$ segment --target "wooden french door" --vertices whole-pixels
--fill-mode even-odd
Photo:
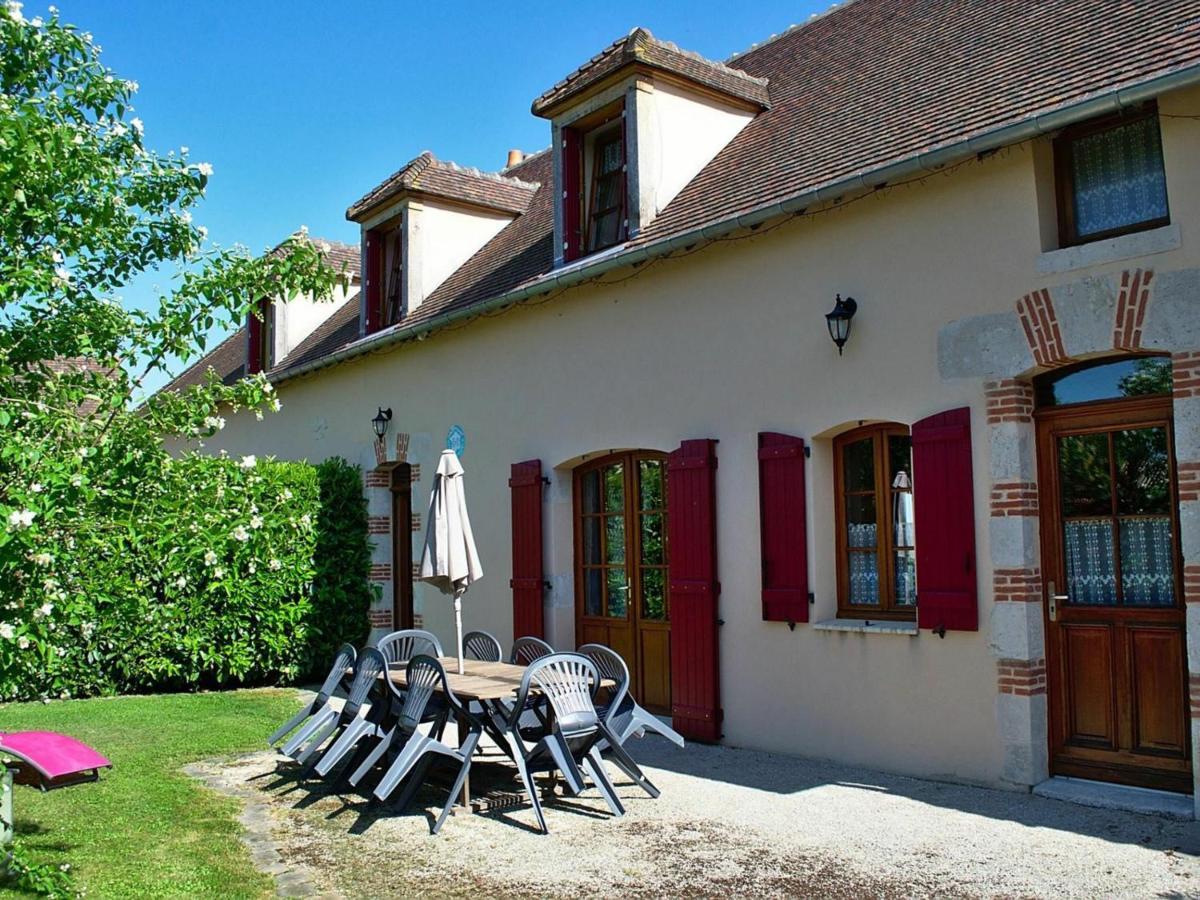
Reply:
[[[651,711],[669,715],[671,702],[669,598],[666,535],[667,496],[666,455],[649,450],[611,455],[586,463],[575,471],[576,643],[604,643],[621,654],[630,669],[632,694],[638,702]]]
[[[1181,565],[1170,396],[1118,400],[1039,410],[1037,415],[1047,651],[1051,772],[1058,774],[1184,792],[1191,792],[1191,750],[1188,718],[1185,615],[1181,594]]]

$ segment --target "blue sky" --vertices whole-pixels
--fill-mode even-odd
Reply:
[[[549,144],[549,124],[529,114],[533,98],[636,24],[710,58],[723,59],[828,7],[829,2],[610,2],[599,4],[532,2],[401,3],[376,1],[351,3],[124,0],[58,0],[62,18],[94,33],[109,67],[141,84],[135,111],[145,122],[147,145],[162,151],[187,145],[193,162],[209,161],[215,169],[206,200],[195,212],[218,244],[242,243],[256,251],[274,244],[304,223],[314,235],[355,243],[358,230],[344,219],[345,207],[425,148],[442,158],[492,171],[502,167],[509,147],[538,151]],[[145,279],[124,292],[127,303],[140,306],[151,299],[152,280]],[[26,0],[25,16],[44,15],[47,4]]]

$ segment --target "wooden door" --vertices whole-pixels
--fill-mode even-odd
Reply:
[[[1056,774],[1185,792],[1191,791],[1190,732],[1188,720],[1184,608],[1181,601],[1181,567],[1170,397],[1146,397],[1039,410],[1038,432],[1048,676],[1051,771]]]
[[[408,629],[414,627],[412,561],[412,544],[411,465],[406,463],[400,463],[391,470],[393,564],[392,569],[393,601],[393,629]]]
[[[581,466],[575,473],[576,573],[576,644],[601,643],[620,653],[630,669],[632,694],[638,702],[653,712],[669,714],[671,701],[669,593],[667,571],[666,512],[666,455],[649,450],[607,456]]]

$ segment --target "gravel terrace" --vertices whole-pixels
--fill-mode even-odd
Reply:
[[[297,766],[269,752],[188,767],[193,776],[246,802],[247,841],[259,865],[278,875],[280,892],[287,895],[462,896],[481,893],[498,897],[660,896],[713,897],[737,893],[771,896],[872,897],[1200,897],[1200,825],[1152,817],[1087,808],[1020,794],[915,780],[822,762],[725,747],[694,745],[681,752],[660,738],[648,737],[631,748],[663,796],[654,802],[626,781],[616,781],[628,814],[614,819],[593,790],[576,799],[556,796],[546,805],[550,836],[535,834],[533,814],[527,803],[478,815],[455,814],[436,838],[427,831],[444,793],[427,789],[405,816],[366,802],[365,795],[297,778]],[[495,750],[472,768],[474,793],[498,801],[520,788]]]

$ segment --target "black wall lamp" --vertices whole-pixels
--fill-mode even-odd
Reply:
[[[830,336],[837,347],[840,356],[849,337],[851,329],[851,322],[857,310],[857,303],[852,297],[848,297],[844,300],[837,293],[834,309],[825,315]]]
[[[377,415],[372,420],[372,425],[375,433],[378,440],[382,441],[386,434],[393,415],[391,407],[386,409],[379,407]]]

